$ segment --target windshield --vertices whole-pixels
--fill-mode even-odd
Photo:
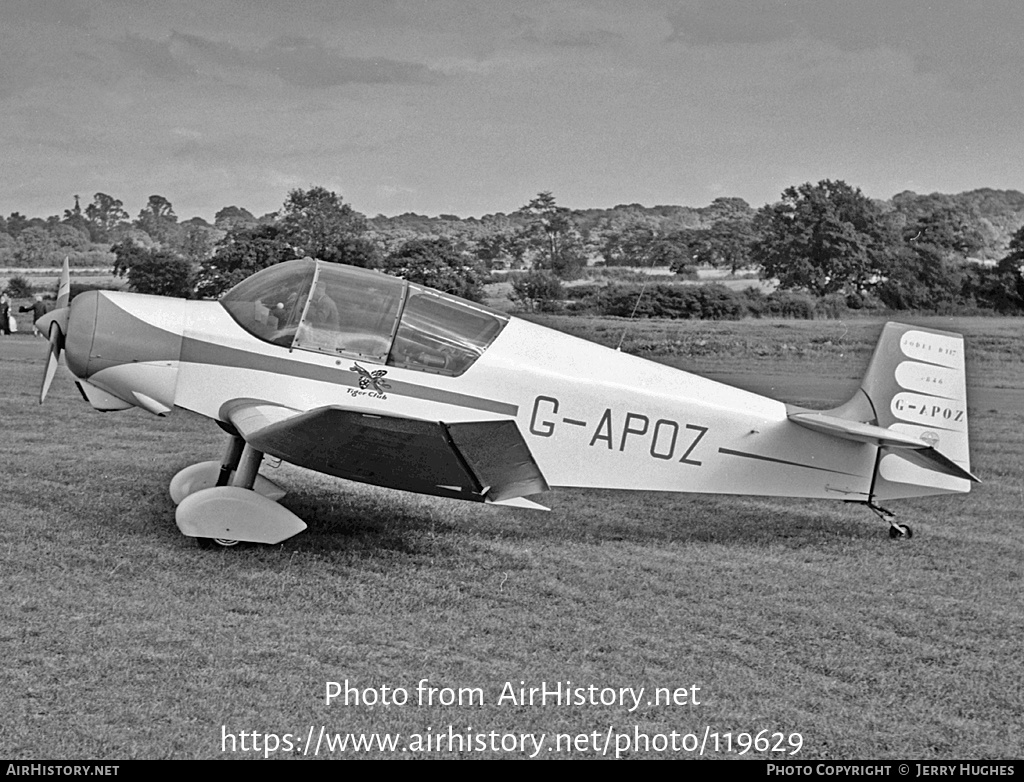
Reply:
[[[316,263],[310,259],[305,259],[277,264],[255,274],[229,290],[221,299],[221,303],[238,323],[249,332],[263,340],[286,347],[292,346],[316,270]]]
[[[456,376],[466,371],[495,339],[509,319],[506,315],[476,304],[370,270],[306,259],[279,264],[258,272],[229,291],[220,301],[231,315],[244,329],[261,339],[284,347],[324,353],[433,373]]]
[[[385,363],[397,324],[406,284],[402,280],[372,271],[336,264],[321,263],[296,338],[295,347],[348,356],[376,363]]]

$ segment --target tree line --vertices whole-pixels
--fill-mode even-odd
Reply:
[[[215,297],[260,268],[302,256],[379,269],[477,300],[491,271],[514,270],[514,297],[526,308],[547,308],[567,297],[561,285],[592,265],[667,268],[686,278],[698,267],[755,271],[784,290],[820,299],[841,300],[848,306],[943,311],[978,309],[1012,313],[1024,311],[1024,193],[983,189],[957,195],[903,193],[881,203],[842,181],[827,180],[787,188],[778,201],[756,210],[740,198],[718,198],[705,208],[625,205],[603,210],[571,210],[559,205],[551,192],[542,192],[512,213],[462,219],[450,214],[432,218],[412,214],[367,218],[324,187],[290,190],[280,210],[258,218],[240,206],[223,207],[211,224],[198,217],[180,223],[169,200],[154,194],[133,221],[120,200],[100,192],[82,209],[79,196],[62,217],[27,218],[17,212],[0,219],[0,266],[56,266],[66,255],[78,266],[113,266],[134,290],[187,297]]]

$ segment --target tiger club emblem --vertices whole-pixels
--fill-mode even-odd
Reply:
[[[359,388],[364,390],[372,387],[375,392],[383,394],[385,390],[391,389],[391,384],[387,383],[383,378],[387,374],[387,370],[376,370],[371,372],[356,363],[349,369],[359,374]]]

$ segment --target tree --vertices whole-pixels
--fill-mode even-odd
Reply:
[[[919,197],[904,193],[894,198],[898,216],[905,220],[900,232],[905,243],[893,255],[883,280],[875,288],[882,302],[893,309],[947,310],[987,296],[989,272],[972,275],[965,266],[966,256],[981,249],[985,243],[976,209],[941,194]]]
[[[353,234],[340,239],[335,247],[333,255],[333,262],[341,263],[366,268],[377,268],[381,262],[381,253],[376,244],[366,237]]]
[[[1015,314],[1024,311],[1024,225],[1014,233],[1009,242],[1009,252],[991,272],[979,274],[981,278],[976,285],[976,294],[986,304],[1002,314]]]
[[[254,224],[257,222],[256,218],[246,209],[235,206],[227,206],[218,211],[215,215],[215,220],[214,224],[218,229],[225,230],[230,230],[234,228]]]
[[[514,275],[512,282],[512,290],[509,297],[527,311],[540,311],[549,312],[559,310],[564,294],[561,281],[554,273],[544,270],[536,270]]]
[[[88,225],[80,227],[71,222],[67,222],[54,227],[49,233],[60,251],[83,251],[88,249],[89,239]]]
[[[80,197],[76,194],[74,197],[74,204],[73,208],[65,210],[62,224],[73,228],[78,232],[82,233],[87,239],[91,236],[88,221],[82,212],[80,205]]]
[[[200,264],[196,279],[196,294],[203,298],[215,298],[257,271],[267,267],[296,257],[295,252],[284,238],[281,228],[272,222],[267,224],[243,225],[234,228],[216,245],[212,257]]]
[[[733,197],[720,197],[713,200],[707,208],[703,210],[714,223],[725,220],[752,220],[756,212],[743,198]]]
[[[653,265],[652,257],[658,236],[652,227],[644,223],[632,223],[617,231],[612,231],[605,234],[600,253],[608,266],[640,266],[644,267]]]
[[[1019,268],[1024,267],[1024,226],[1021,226],[1015,233],[1010,240],[1009,245],[1009,254],[1002,260],[1011,266],[1015,265]]]
[[[962,258],[981,249],[984,244],[984,239],[978,227],[979,221],[976,215],[973,216],[955,205],[947,203],[943,203],[928,211],[919,212],[913,220],[908,221],[903,230],[903,238],[911,243],[932,245],[949,254],[954,254]]]
[[[567,208],[558,206],[551,191],[543,191],[516,212],[528,220],[528,230],[532,237],[539,256],[534,268],[551,270],[563,279],[571,279],[578,276],[580,270],[585,264],[582,242],[578,233],[575,229],[570,212]]]
[[[28,278],[20,275],[16,275],[9,278],[7,285],[7,291],[12,298],[28,298],[34,294],[34,289]]]
[[[965,277],[962,265],[953,261],[938,246],[930,244],[917,244],[907,246],[894,255],[884,280],[876,286],[875,291],[883,304],[894,309],[935,310],[947,310],[960,304]]]
[[[694,262],[688,245],[683,238],[691,229],[682,229],[664,233],[660,233],[655,236],[650,249],[650,265],[668,267],[676,273],[681,273]]]
[[[752,260],[760,265],[765,277],[778,279],[781,289],[806,289],[817,295],[833,293],[860,293],[870,288],[886,272],[893,253],[899,242],[892,223],[875,203],[845,182],[824,180],[815,185],[809,183],[784,190],[781,203],[763,207],[754,222],[758,237],[752,245]]]
[[[185,259],[164,250],[148,251],[149,257],[136,264],[129,272],[129,284],[132,290],[143,293],[183,298],[193,298],[193,266]]]
[[[646,223],[635,222],[618,229],[614,229],[604,233],[604,241],[600,248],[600,253],[608,266],[646,267],[662,266],[680,268],[693,262],[686,239],[692,229],[686,229],[679,231],[664,232]]]
[[[173,239],[176,234],[177,218],[170,201],[159,195],[151,195],[148,200],[147,206],[142,210],[134,224],[158,242],[164,243]]]
[[[119,276],[127,276],[130,288],[135,292],[183,298],[191,298],[193,294],[193,266],[189,261],[165,250],[142,248],[127,239],[110,248],[116,257],[114,271]]]
[[[490,269],[499,268],[518,268],[522,266],[527,246],[519,232],[511,229],[505,229],[482,235],[475,242],[475,256]]]
[[[190,222],[184,223],[175,243],[174,251],[197,267],[201,263],[207,260],[212,256],[216,241],[221,232],[200,222]]]
[[[13,237],[17,237],[19,233],[31,225],[29,219],[17,212],[12,212],[6,221],[6,232]]]
[[[14,254],[14,260],[19,265],[30,267],[50,266],[53,262],[53,255],[58,252],[57,244],[47,229],[40,227],[32,226],[20,231],[17,236],[17,244]]]
[[[447,238],[416,239],[405,242],[399,249],[384,258],[381,269],[389,274],[473,301],[481,301],[483,297],[483,283],[486,275],[470,257],[457,251]]]
[[[90,235],[93,240],[98,242],[107,240],[111,231],[117,226],[128,221],[129,215],[123,208],[123,202],[99,191],[94,196],[93,202],[85,208],[85,216],[90,226]]]
[[[683,262],[673,266],[673,271],[677,270],[676,266],[688,265],[694,262],[711,266],[716,268],[725,267],[735,274],[739,269],[750,265],[752,248],[755,237],[752,220],[743,218],[720,220],[707,228],[691,229],[678,232],[685,245],[687,258]]]
[[[290,191],[280,214],[280,224],[283,236],[296,250],[299,255],[306,255],[323,260],[359,266],[373,266],[377,259],[375,248],[362,236],[366,231],[366,221],[364,216],[354,211],[339,195],[322,187],[314,187],[308,190],[297,189]]]
[[[1024,275],[1021,263],[1008,257],[1001,260],[991,272],[981,274],[982,278],[974,294],[983,303],[1001,314],[1019,314],[1024,311]]]

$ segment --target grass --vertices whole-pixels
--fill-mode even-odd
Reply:
[[[799,758],[1004,758],[1021,756],[1024,535],[1021,526],[1024,404],[972,410],[973,468],[986,482],[966,497],[911,500],[898,508],[917,533],[911,542],[890,543],[881,524],[863,509],[821,502],[603,492],[552,492],[550,514],[489,508],[351,484],[282,465],[275,478],[292,492],[283,503],[309,522],[308,531],[280,546],[201,551],[177,532],[166,486],[176,469],[219,454],[222,436],[212,424],[182,411],[160,420],[139,411],[102,415],[89,410],[62,374],[42,409],[35,400],[43,343],[22,335],[0,345],[0,400],[7,457],[0,483],[0,644],[6,662],[0,674],[0,756],[11,758],[219,758],[223,730],[306,735],[310,726],[330,732],[473,733],[601,734],[609,730],[649,733],[776,731],[803,735]],[[743,366],[780,373],[860,374],[879,324],[855,323],[839,338],[838,324],[644,324],[631,337],[650,355],[726,373]],[[568,680],[575,686],[699,688],[700,705],[643,705],[633,714],[618,705],[530,706],[496,702],[506,682],[527,687]],[[977,384],[1019,389],[1024,380],[1017,344],[1021,321],[965,321]],[[357,688],[405,687],[412,698],[406,706],[324,704],[325,682],[346,680]],[[416,705],[416,683],[423,678],[436,688],[481,688],[484,705]],[[587,335],[617,341],[622,322],[573,321]],[[544,757],[595,757],[594,749],[548,753]],[[716,349],[692,356],[684,346],[702,340]],[[402,756],[450,757],[446,752],[412,751]],[[471,756],[520,755],[488,750]]]

